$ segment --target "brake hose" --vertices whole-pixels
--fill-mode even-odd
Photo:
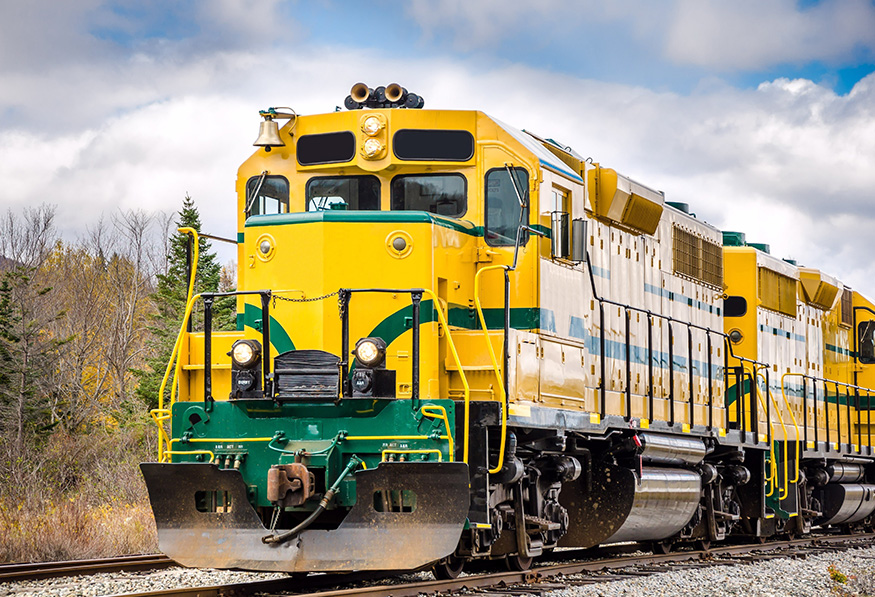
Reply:
[[[341,474],[326,492],[316,509],[303,521],[292,529],[277,535],[272,534],[262,537],[263,544],[280,544],[294,537],[307,528],[317,519],[326,508],[336,493],[342,480],[363,462],[358,456],[353,455],[348,464]]]

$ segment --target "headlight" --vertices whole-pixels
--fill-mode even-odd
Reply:
[[[357,343],[354,352],[356,359],[361,365],[371,368],[379,366],[385,358],[385,353],[386,343],[380,338],[362,338]]]
[[[257,341],[251,340],[238,340],[232,345],[231,355],[234,362],[237,366],[244,368],[251,367],[257,360],[261,351],[261,346]]]
[[[369,159],[375,158],[383,152],[384,148],[384,144],[379,140],[375,138],[369,138],[364,143],[363,148],[364,156]]]
[[[363,132],[370,136],[376,135],[383,127],[383,125],[379,118],[375,116],[370,116],[364,120],[361,127]]]

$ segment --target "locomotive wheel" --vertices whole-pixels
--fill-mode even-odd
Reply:
[[[654,554],[660,554],[664,555],[670,553],[672,549],[672,543],[667,541],[663,542],[654,542],[652,545],[652,550]]]
[[[505,560],[506,567],[509,571],[516,572],[528,570],[531,566],[533,558],[519,555],[518,553],[513,555],[508,555]]]
[[[711,540],[696,540],[694,544],[694,549],[698,551],[709,551],[711,544]]]
[[[465,561],[452,555],[437,562],[432,569],[433,574],[437,580],[448,580],[457,578],[461,573],[464,567]]]

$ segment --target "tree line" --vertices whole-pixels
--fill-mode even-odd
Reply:
[[[181,210],[174,215],[157,215],[136,211],[120,212],[96,222],[77,242],[62,241],[55,226],[56,209],[47,205],[27,209],[18,214],[8,211],[0,221],[0,496],[20,485],[39,481],[45,471],[43,455],[53,453],[45,448],[60,437],[121,435],[139,437],[144,447],[153,445],[148,411],[157,406],[160,382],[181,322],[187,290],[186,247],[189,237],[175,231],[179,226],[201,230],[201,221],[193,200],[186,195]],[[230,291],[234,284],[233,266],[222,269],[208,241],[201,237],[195,292]],[[217,309],[215,329],[234,329],[234,301],[228,301]]]

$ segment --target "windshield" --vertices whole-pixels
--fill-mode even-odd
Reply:
[[[465,176],[458,174],[434,174],[432,175],[419,175],[399,176],[393,179],[391,188],[392,194],[391,209],[396,211],[405,210],[425,211],[451,217],[459,217],[465,214],[467,207],[467,188]]]
[[[375,176],[365,176],[331,177],[322,177],[310,179],[307,185],[307,211],[312,212],[339,210],[357,211],[364,210],[380,210],[380,180]]]

